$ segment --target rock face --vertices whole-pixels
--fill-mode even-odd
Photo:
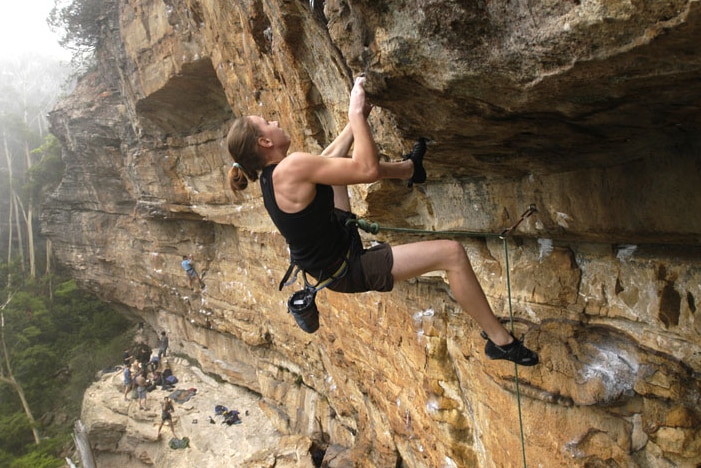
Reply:
[[[197,360],[205,370],[262,395],[261,408],[281,433],[308,437],[325,452],[328,466],[468,467],[479,466],[695,466],[701,462],[701,321],[696,300],[701,296],[701,196],[701,6],[698,0],[640,1],[403,1],[111,0],[115,10],[104,19],[98,65],[51,114],[52,128],[63,144],[67,170],[62,184],[47,204],[43,226],[58,255],[82,284],[158,329],[167,329],[178,351]],[[352,76],[366,72],[369,95],[377,107],[370,118],[383,158],[398,159],[421,134],[429,138],[428,183],[410,190],[403,181],[388,181],[352,189],[356,213],[387,227],[474,232],[480,236],[460,236],[497,315],[514,317],[516,333],[541,354],[542,365],[528,369],[486,360],[476,324],[451,299],[443,276],[429,276],[397,285],[392,293],[349,295],[320,292],[321,328],[314,336],[299,330],[284,306],[294,288],[276,289],[287,266],[287,250],[265,213],[256,183],[238,195],[226,190],[225,175],[230,163],[223,140],[233,117],[254,113],[282,122],[297,149],[321,150],[344,126]],[[206,271],[206,290],[192,295],[179,262],[191,253],[199,270]],[[428,237],[383,230],[371,239],[402,243]],[[532,203],[538,209],[504,241],[493,235],[514,224]]]

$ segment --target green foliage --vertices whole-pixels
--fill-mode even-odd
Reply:
[[[41,140],[37,132],[25,122],[25,118],[20,109],[13,109],[10,105],[2,107],[3,113],[0,119],[1,126],[5,133],[4,138],[6,139],[10,152],[18,155],[15,162],[14,172],[18,173],[22,170],[24,165],[23,156],[25,143],[31,148],[37,147]],[[14,108],[18,105],[14,103]]]
[[[64,173],[65,166],[61,158],[60,150],[61,152],[60,144],[57,138],[50,133],[44,140],[44,143],[31,153],[39,157],[39,161],[30,168],[25,175],[26,181],[23,190],[32,198],[37,200],[42,198],[42,195],[51,192],[57,188],[61,181]]]
[[[80,410],[83,395],[87,386],[95,379],[96,372],[117,364],[115,357],[121,357],[122,351],[132,344],[132,336],[128,334],[121,334],[104,343],[99,347],[91,347],[87,345],[77,348],[68,364],[69,369],[71,370],[70,379],[62,389],[61,394],[65,407],[68,412],[77,414]]]
[[[45,260],[42,238],[39,232],[39,206],[43,196],[55,187],[63,173],[59,144],[54,137],[45,138],[48,125],[47,116],[63,90],[71,70],[68,65],[55,58],[43,58],[31,55],[15,59],[0,58],[0,147],[0,218],[3,223],[0,227],[0,260],[9,263],[17,259],[22,259],[21,267],[37,271],[43,270]],[[29,243],[29,229],[33,230],[33,246]],[[29,254],[32,247],[37,254],[36,259]],[[24,215],[31,215],[31,220],[25,220]],[[31,170],[38,162],[41,167]],[[15,202],[22,207],[17,209]]]
[[[35,419],[42,422],[38,428],[43,437],[51,436],[38,446],[33,443],[32,431],[13,386],[0,383],[0,466],[35,467],[63,466],[59,455],[71,442],[72,424],[79,415],[83,394],[99,370],[121,363],[121,351],[132,341],[133,328],[126,318],[95,297],[78,288],[73,280],[58,277],[41,279],[37,281],[24,280],[19,275],[15,284],[23,284],[20,290],[0,291],[1,302],[12,292],[12,298],[3,311],[5,321],[4,334],[14,377],[22,387]],[[49,294],[50,284],[55,284],[53,294]],[[53,420],[61,421],[60,425],[46,423]]]
[[[36,451],[33,451],[11,462],[8,468],[59,468],[65,466],[63,460],[47,453],[40,453]]]
[[[0,450],[0,466],[2,467],[6,467],[10,465],[10,464],[15,458],[13,455],[1,449]]]
[[[8,453],[21,453],[25,446],[32,443],[33,439],[29,422],[25,414],[17,407],[18,411],[8,414],[0,414],[0,435],[2,439],[2,449]]]
[[[65,447],[69,445],[71,440],[70,435],[66,434],[65,436],[42,440],[38,446],[33,444],[28,449],[29,451],[24,455],[15,459],[8,464],[9,468],[59,468],[65,466],[64,459],[58,455],[65,450]]]
[[[80,64],[89,59],[100,44],[102,31],[106,28],[110,14],[115,10],[116,1],[112,0],[54,0],[54,6],[49,15],[47,22],[54,32],[59,33],[59,45],[73,52],[74,61]]]
[[[55,296],[58,298],[67,298],[74,294],[78,291],[78,287],[74,280],[71,280],[61,283],[55,287]]]
[[[28,400],[34,403],[32,406],[33,411],[42,412],[50,410],[53,402],[45,396],[52,393],[55,383],[51,377],[55,374],[61,363],[60,358],[50,347],[45,344],[33,344],[14,356],[15,366],[15,377],[21,382]]]

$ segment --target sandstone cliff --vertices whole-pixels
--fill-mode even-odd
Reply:
[[[81,284],[177,338],[180,352],[198,360],[207,371],[262,395],[261,406],[280,433],[308,436],[321,445],[347,448],[330,466],[429,467],[531,466],[695,466],[701,462],[701,320],[696,299],[701,297],[701,198],[697,190],[701,181],[701,6],[698,0],[444,1],[276,0],[125,0],[104,23],[98,66],[51,114],[52,130],[61,140],[67,168],[63,183],[47,204],[43,226],[61,261],[70,266]],[[497,315],[508,316],[510,296],[518,334],[541,353],[542,365],[525,369],[486,360],[476,324],[452,301],[440,274],[399,285],[390,294],[320,294],[321,330],[312,336],[300,331],[286,311],[285,301],[294,288],[276,291],[287,261],[286,247],[265,214],[257,186],[234,196],[224,186],[229,162],[223,139],[233,117],[256,112],[280,123],[293,136],[293,148],[321,149],[343,127],[352,75],[366,72],[370,97],[377,106],[371,119],[383,158],[398,158],[420,134],[431,139],[427,166],[430,183],[410,190],[400,180],[353,189],[354,208],[360,215],[386,226],[485,233],[484,237],[461,237]],[[206,273],[206,291],[193,297],[178,261],[189,253]],[[488,235],[513,224],[531,203],[538,209],[506,243]],[[420,236],[383,230],[369,238],[405,243]]]

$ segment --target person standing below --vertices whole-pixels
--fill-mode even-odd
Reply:
[[[143,371],[138,374],[135,380],[135,382],[137,389],[137,394],[139,402],[139,406],[141,410],[146,410],[147,386],[148,383]]]
[[[161,334],[158,356],[159,364],[163,359],[166,355],[169,344],[169,340],[167,335],[165,331],[162,331]]]
[[[186,255],[182,257],[181,267],[185,270],[187,275],[191,289],[194,291],[196,291],[195,281],[196,283],[201,289],[202,285],[201,279],[194,266],[191,257]]]
[[[409,179],[410,184],[425,182],[426,176],[422,161],[426,146],[425,139],[420,139],[409,156],[399,162],[380,162],[376,145],[367,119],[371,110],[364,91],[365,77],[358,77],[352,87],[348,112],[349,122],[336,139],[319,156],[301,151],[287,154],[292,140],[278,123],[255,115],[239,117],[233,122],[227,137],[228,150],[234,162],[228,173],[229,186],[235,192],[247,188],[249,179],[255,181],[259,179],[265,207],[274,223],[287,242],[293,262],[306,273],[320,281],[331,279],[328,290],[345,293],[392,290],[395,282],[412,278],[433,271],[446,271],[451,291],[462,309],[472,316],[483,330],[487,339],[485,353],[491,359],[505,359],[528,367],[539,363],[538,355],[513,336],[493,313],[464,248],[458,241],[441,239],[391,246],[385,243],[364,250],[356,225],[345,223],[353,217],[346,185],[370,183],[383,179]],[[353,144],[352,157],[347,156]],[[337,275],[346,264],[345,272]]]
[[[125,392],[124,393],[124,399],[127,400],[129,392],[133,389],[133,384],[134,384],[132,376],[132,372],[129,366],[126,366],[123,373],[124,377]]]
[[[126,367],[130,365],[133,358],[131,352],[128,348],[123,351],[123,363]]]
[[[177,439],[174,429],[174,423],[172,419],[172,413],[174,412],[174,408],[172,402],[166,395],[161,405],[162,412],[161,413],[161,422],[158,429],[157,438],[160,438],[160,433],[163,426],[166,421],[168,421],[172,432],[174,437]]]
[[[157,354],[156,356],[152,356],[152,357],[147,367],[147,370],[152,373],[159,369],[160,367],[160,359]]]

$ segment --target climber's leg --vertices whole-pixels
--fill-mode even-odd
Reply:
[[[518,347],[524,347],[506,329],[494,314],[472,268],[471,264],[463,247],[459,242],[450,240],[434,240],[402,245],[392,247],[394,262],[392,274],[396,281],[409,279],[433,271],[446,271],[449,284],[454,296],[461,308],[473,317],[489,338],[488,347],[490,342],[500,349],[509,349],[513,346]],[[512,353],[499,358],[496,352],[489,352],[489,357],[493,359],[505,359],[514,360]],[[526,358],[520,359],[519,363],[529,365],[537,363],[537,356],[531,356],[530,360]]]
[[[526,347],[510,333],[504,327],[494,314],[473,270],[464,248],[459,242],[448,240],[435,240],[401,245],[391,248],[395,263],[392,267],[392,275],[395,281],[404,280],[430,272],[444,270],[448,275],[448,282],[455,298],[462,309],[473,317],[482,329],[488,341],[484,351],[490,359],[505,359],[526,366],[538,365],[538,355]]]
[[[422,242],[400,245],[392,247],[394,262],[392,273],[395,281],[406,280],[433,271],[446,271],[450,287],[456,300],[463,309],[474,318],[486,333],[498,344],[503,345],[511,342],[512,338],[493,313],[484,293],[475,275],[465,251],[460,243],[450,240],[434,240]]]

